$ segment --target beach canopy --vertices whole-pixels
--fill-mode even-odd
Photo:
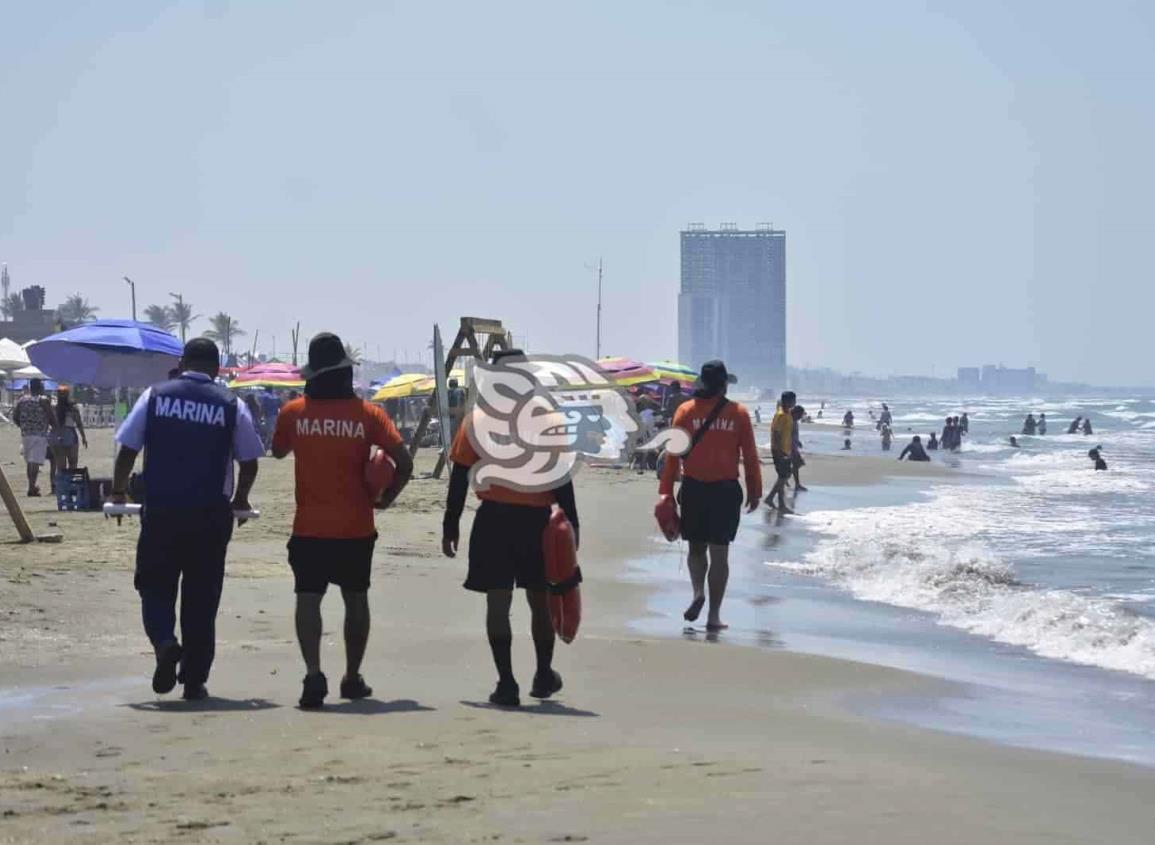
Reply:
[[[176,337],[149,324],[126,320],[99,320],[52,335],[29,345],[26,349],[31,362],[50,378],[60,382],[110,388],[148,386],[164,380],[170,370],[176,367],[182,354],[182,345]]]
[[[2,338],[0,342],[0,370],[12,370],[28,366],[31,362],[26,352],[21,345],[7,338]]]
[[[372,401],[383,401],[389,399],[404,398],[414,396],[424,396],[432,394],[435,389],[435,380],[432,375],[420,373],[406,373],[394,377],[381,386],[373,396]],[[460,384],[465,378],[464,369],[453,369],[448,375],[448,379],[456,379]]]
[[[596,360],[598,367],[617,385],[626,387],[659,380],[659,376],[647,365],[630,359],[618,357],[607,357]]]
[[[275,362],[269,362],[242,369],[236,372],[232,380],[227,385],[230,389],[245,388],[302,388],[306,381],[301,377],[299,368],[290,364]]]

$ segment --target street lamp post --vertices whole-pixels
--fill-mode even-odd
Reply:
[[[135,284],[128,276],[123,276],[124,279],[131,289],[132,307],[132,318],[134,322],[137,321],[136,299]]]

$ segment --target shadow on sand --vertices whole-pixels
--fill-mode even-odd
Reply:
[[[338,714],[369,715],[417,712],[432,712],[435,708],[423,705],[416,701],[407,699],[388,701],[382,701],[371,698],[328,704],[321,708],[313,709],[303,709],[303,712],[314,712],[322,714]]]
[[[601,717],[597,712],[573,708],[552,700],[545,700],[530,704],[524,704],[520,707],[514,708],[503,707],[486,702],[470,701],[460,701],[463,705],[473,708],[531,715],[558,716],[593,718]]]
[[[282,706],[262,698],[238,699],[221,698],[210,695],[209,697],[198,701],[170,700],[157,700],[121,705],[140,711],[163,712],[225,712],[270,710]]]

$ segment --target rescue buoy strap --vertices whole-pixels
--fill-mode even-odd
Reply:
[[[583,580],[580,567],[575,567],[573,574],[568,578],[561,582],[556,583],[548,582],[548,589],[551,594],[556,595],[563,595],[569,592],[580,584]]]

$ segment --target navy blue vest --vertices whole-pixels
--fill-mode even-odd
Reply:
[[[145,506],[184,508],[210,507],[227,502],[226,481],[231,471],[232,447],[237,415],[237,399],[224,388],[188,377],[183,377],[151,387],[144,447]]]

